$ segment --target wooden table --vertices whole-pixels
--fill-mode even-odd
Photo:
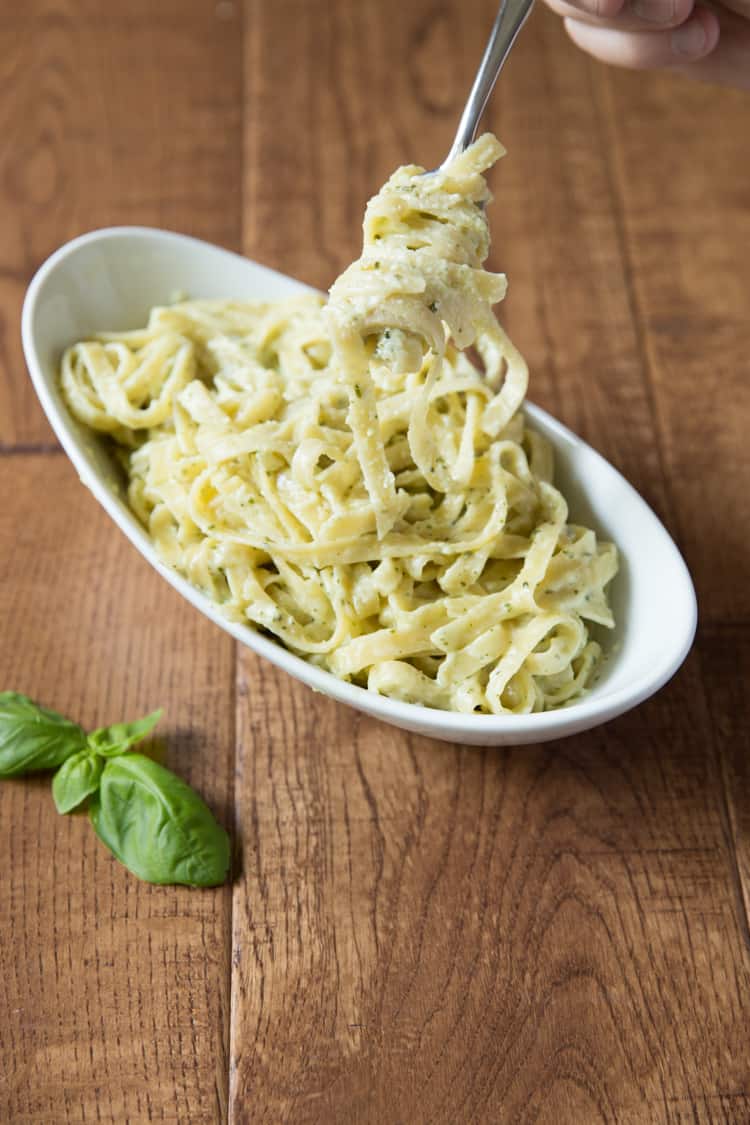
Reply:
[[[20,306],[29,277],[56,245],[92,227],[130,222],[174,228],[226,245],[323,288],[358,253],[363,203],[397,164],[415,160],[434,167],[445,150],[494,11],[492,0],[274,0],[122,0],[32,0],[7,7],[0,22],[0,615],[0,687],[21,690],[93,727],[165,706],[166,760],[203,792],[235,835],[236,880],[213,893],[149,887],[128,876],[96,841],[85,818],[56,816],[46,781],[0,784],[0,1122],[107,1122],[428,1123],[750,1122],[750,775],[747,679],[750,674],[750,318],[750,101],[666,77],[608,71],[575,52],[554,17],[538,10],[513,53],[488,118],[511,153],[494,174],[493,263],[511,278],[503,319],[531,362],[533,397],[603,451],[652,503],[684,550],[699,592],[701,623],[696,647],[680,673],[654,700],[601,729],[557,744],[489,753],[410,737],[316,696],[237,647],[170,590],[107,521],[57,447],[27,380],[19,339]]]

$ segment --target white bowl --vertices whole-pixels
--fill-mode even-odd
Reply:
[[[444,740],[483,745],[510,745],[554,739],[593,727],[635,706],[662,686],[680,666],[690,648],[696,627],[696,600],[690,576],[676,546],[653,512],[622,476],[597,453],[538,407],[526,404],[528,420],[552,442],[556,452],[557,480],[570,505],[572,517],[591,526],[618,545],[622,567],[611,588],[618,628],[602,639],[611,652],[599,681],[583,699],[559,710],[539,714],[494,716],[451,713],[391,700],[347,683],[311,665],[253,629],[226,622],[215,605],[160,561],[148,536],[126,504],[116,472],[100,439],[69,416],[58,390],[57,369],[64,347],[99,330],[123,330],[143,325],[152,306],[169,302],[180,292],[192,298],[278,298],[309,288],[301,283],[210,244],[170,232],[144,228],[112,228],[93,232],[65,244],[40,267],[29,288],[23,310],[23,347],[36,392],[54,430],[82,480],[128,538],[167,581],[207,617],[244,644],[317,691],[402,728]]]

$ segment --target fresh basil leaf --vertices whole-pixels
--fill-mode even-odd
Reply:
[[[90,819],[99,838],[130,871],[147,882],[159,884],[184,884],[194,886],[213,886],[226,881],[230,859],[229,837],[203,801],[188,785],[167,769],[140,753],[132,753],[107,760],[102,774],[98,794],[92,798],[89,811]]]
[[[15,777],[29,772],[54,768],[85,746],[86,736],[81,727],[53,711],[39,706],[22,694],[14,692],[1,692],[0,697],[0,778]]]
[[[66,760],[53,776],[52,793],[58,813],[65,814],[71,812],[98,789],[100,779],[104,766],[103,760],[86,748]]]
[[[88,735],[88,744],[90,748],[103,757],[112,757],[123,753],[147,736],[160,720],[163,713],[160,709],[132,723],[121,723],[97,729]]]

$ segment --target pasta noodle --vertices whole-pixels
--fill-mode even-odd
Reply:
[[[569,523],[566,502],[553,483],[553,461],[549,445],[524,423],[527,368],[491,311],[505,293],[505,278],[482,268],[489,249],[484,173],[504,151],[489,133],[437,174],[412,166],[399,169],[367,206],[362,256],[333,285],[328,303],[308,295],[278,302],[190,301],[153,309],[146,329],[101,335],[67,349],[61,367],[61,386],[69,409],[84,424],[111,437],[127,476],[129,503],[150,534],[162,558],[208,595],[232,621],[251,623],[321,668],[393,698],[464,712],[521,713],[556,707],[576,698],[589,686],[601,653],[589,625],[613,626],[605,588],[617,570],[617,550],[586,528]]]

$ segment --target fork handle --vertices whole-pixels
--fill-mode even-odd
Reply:
[[[505,60],[533,5],[533,0],[502,0],[480,65],[461,117],[455,139],[442,167],[465,150],[474,140],[481,117]]]

